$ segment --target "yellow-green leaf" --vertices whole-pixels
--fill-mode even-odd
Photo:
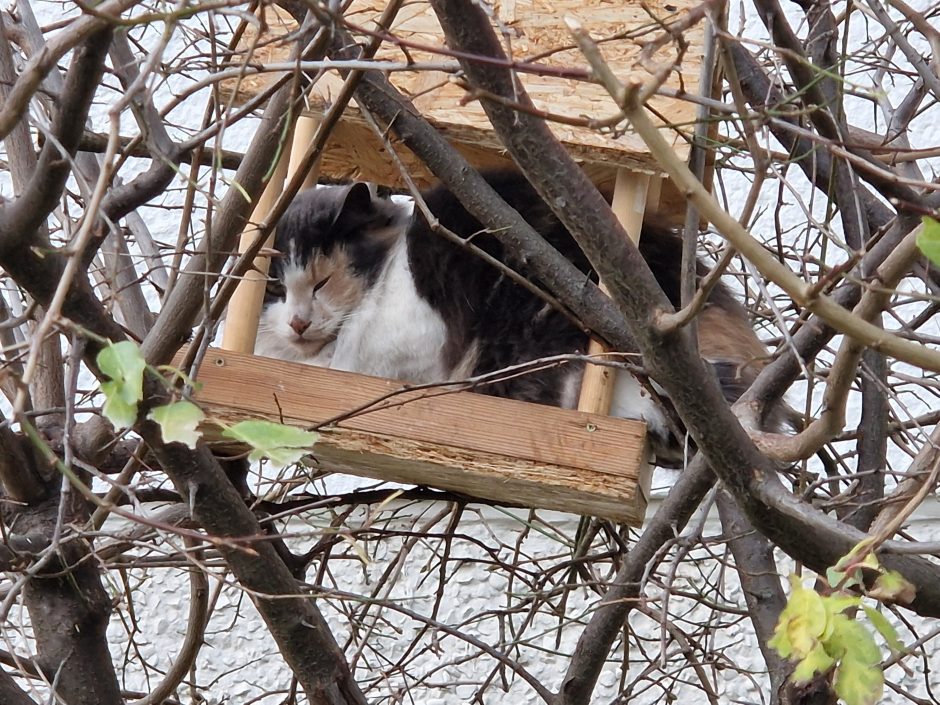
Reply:
[[[827,644],[827,650],[830,654],[838,659],[850,659],[876,667],[881,661],[880,652],[871,633],[862,624],[842,614],[838,614],[833,617],[833,633]]]
[[[165,443],[178,442],[194,449],[202,433],[196,429],[206,416],[199,407],[191,402],[184,400],[151,409],[148,417],[161,426],[161,434]]]
[[[792,674],[792,680],[797,683],[805,683],[810,681],[817,672],[821,673],[825,673],[835,665],[835,661],[826,651],[820,643],[812,649],[797,665]]]
[[[791,576],[792,592],[787,604],[779,617],[774,636],[769,643],[783,658],[803,659],[816,647],[818,640],[828,629],[829,614],[820,595],[813,590],[804,588],[796,576]]]
[[[143,397],[143,376],[146,365],[138,345],[128,340],[116,343],[111,343],[100,351],[96,358],[97,365],[103,374],[107,375],[111,380],[101,383],[101,389],[105,397],[103,413],[117,428],[127,428],[136,421],[138,404]]]
[[[807,683],[812,680],[814,675],[818,673],[824,673],[835,665],[835,659],[832,658],[820,644],[809,652],[803,660],[799,662],[793,670],[793,683]]]
[[[847,654],[839,664],[835,672],[834,689],[837,695],[848,705],[876,705],[881,698],[884,688],[884,677],[880,666],[856,659]]]
[[[862,566],[878,569],[878,564],[877,560],[873,555],[870,550],[874,542],[874,538],[868,537],[858,543],[845,555],[835,564],[835,570],[844,571],[849,567],[859,562],[859,557],[862,556]]]
[[[267,457],[276,465],[284,466],[296,462],[309,452],[310,448],[318,438],[317,434],[293,427],[264,420],[249,420],[240,422],[223,430],[223,436],[246,443],[253,448],[249,456],[250,460],[259,460],[263,457]]]
[[[888,602],[898,602],[904,604],[911,603],[916,595],[916,588],[897,571],[890,570],[883,573],[876,580],[872,588],[868,593],[871,597]]]
[[[901,652],[904,648],[898,636],[897,632],[887,619],[884,614],[873,608],[868,606],[863,606],[864,611],[876,629],[884,639],[888,647],[892,652],[897,653]]]
[[[925,216],[922,218],[923,228],[917,237],[917,246],[926,257],[937,266],[940,266],[940,222],[930,217]]]
[[[862,606],[861,598],[850,595],[841,593],[836,593],[825,598],[825,604],[828,610],[831,615],[841,613],[848,609]]]

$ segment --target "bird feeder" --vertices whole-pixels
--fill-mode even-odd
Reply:
[[[322,469],[401,483],[425,485],[498,502],[598,516],[637,525],[644,519],[649,482],[644,423],[608,417],[611,383],[610,368],[587,365],[578,410],[565,410],[470,393],[427,388],[408,390],[403,383],[252,356],[268,261],[259,257],[230,302],[222,348],[210,350],[197,374],[202,386],[196,398],[218,418],[228,420],[262,417],[306,427],[325,425],[312,453]],[[671,26],[682,26],[687,51],[660,93],[699,85],[702,28],[686,21],[694,4],[686,0],[671,2],[591,2],[568,0],[516,0],[497,4],[494,20],[514,61],[550,67],[550,71],[519,74],[536,107],[552,114],[600,120],[617,114],[617,106],[601,86],[577,79],[587,65],[570,38],[564,18],[573,14],[599,44],[612,70],[623,79],[649,80],[646,69],[657,55],[641,57],[641,49]],[[638,238],[646,208],[685,213],[673,189],[662,185],[661,171],[639,137],[629,131],[551,122],[556,135],[595,183],[613,188],[613,209],[632,238]],[[441,64],[440,69],[390,72],[390,80],[471,164],[479,168],[513,166],[479,106]],[[387,142],[375,134],[353,103],[333,132],[319,163],[319,175],[334,180],[362,180],[394,187],[403,186],[398,164],[388,155]],[[443,33],[427,1],[403,3],[375,58],[385,62],[447,63]],[[309,112],[294,131],[292,159],[284,159],[256,205],[252,222],[262,221],[310,139],[338,84],[327,79],[317,82],[308,98]],[[278,40],[297,28],[291,19],[265,6],[264,33],[242,40],[243,47],[265,47],[248,61],[287,61],[287,47]],[[667,116],[670,125],[693,125],[696,111],[691,103],[660,94],[647,104],[653,115]],[[374,33],[386,3],[375,0],[353,0],[344,14],[351,26]],[[392,138],[391,147],[419,186],[435,182],[419,159]],[[273,79],[269,74],[255,74],[239,81],[237,98],[251,97]],[[663,133],[681,155],[688,155],[688,136],[663,122]],[[245,247],[255,238],[249,227],[242,240]]]

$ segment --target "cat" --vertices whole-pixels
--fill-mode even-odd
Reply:
[[[566,316],[474,254],[433,232],[423,217],[391,199],[376,198],[365,183],[348,186],[317,187],[299,194],[276,226],[275,247],[282,255],[274,260],[256,345],[257,354],[420,383],[459,380],[554,355],[587,351],[588,338]],[[713,365],[729,401],[739,396],[759,370],[766,352],[748,323],[745,309],[721,282],[712,289],[698,321],[700,354]],[[563,226],[520,173],[505,171],[485,173],[486,181],[550,243],[587,276],[593,276],[589,262]],[[627,371],[617,371],[611,415],[646,420],[656,463],[670,467],[682,463],[683,449],[670,429],[676,428],[669,415]],[[532,402],[575,408],[584,364],[553,365],[527,374],[507,376],[481,386],[475,391]],[[435,187],[422,195],[429,209],[441,224],[530,279],[532,274],[474,219],[445,187]],[[681,239],[666,228],[645,224],[639,243],[641,252],[673,306],[679,306]],[[707,266],[698,262],[698,277],[707,273]]]

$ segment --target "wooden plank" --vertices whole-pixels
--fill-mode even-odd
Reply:
[[[342,121],[335,127],[322,156],[321,173],[336,181],[366,181],[397,188],[406,188],[398,168],[388,155],[386,146],[365,123],[356,107],[350,106],[345,112]],[[443,124],[431,121],[466,160],[478,169],[501,168],[516,168],[493,132],[478,127],[455,124]],[[568,152],[585,170],[593,181],[607,190],[612,190],[618,170],[622,168],[650,173],[659,173],[659,167],[652,164],[646,157],[638,158],[635,154],[610,147],[587,147],[573,143],[567,143]],[[389,135],[396,152],[414,181],[421,189],[436,184],[437,180],[424,164],[394,136]],[[311,99],[313,115],[323,115],[316,108],[316,99]]]
[[[647,483],[648,470],[644,461],[645,425],[639,422],[542,406],[466,392],[452,392],[440,389],[408,391],[388,397],[402,386],[400,382],[330,370],[215,349],[209,351],[196,377],[201,385],[196,399],[213,417],[224,422],[247,417],[263,417],[309,428],[351,413],[321,429],[321,439],[312,452],[322,468],[396,482],[422,484],[507,503],[595,515],[635,524],[642,522],[647,497],[639,488]]]

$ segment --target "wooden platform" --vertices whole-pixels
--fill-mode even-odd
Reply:
[[[602,517],[638,526],[644,519],[650,477],[644,450],[644,423],[490,397],[480,394],[434,390],[410,391],[386,399],[365,411],[359,409],[403,387],[398,382],[221,350],[210,350],[196,376],[201,387],[196,398],[210,416],[227,423],[246,418],[265,418],[308,428],[357,410],[352,417],[319,429],[321,436],[311,453],[323,469],[400,483],[425,485],[497,501]]]

